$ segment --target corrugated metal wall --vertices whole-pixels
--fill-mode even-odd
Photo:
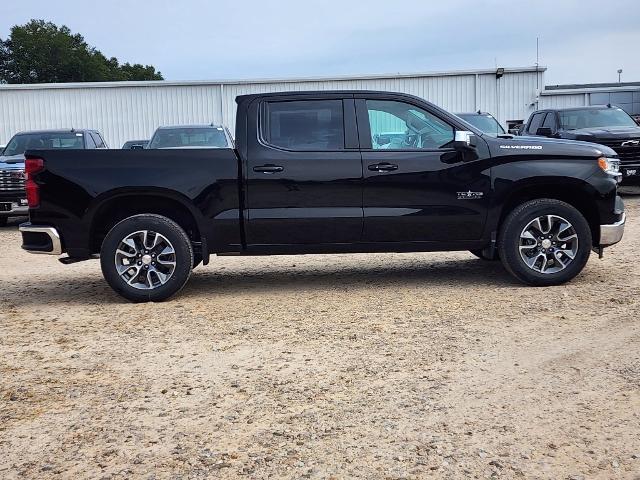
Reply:
[[[158,125],[204,123],[225,123],[233,133],[235,126],[235,96],[244,94],[263,92],[310,90],[361,89],[405,92],[422,97],[452,112],[474,111],[480,109],[493,113],[503,125],[509,120],[526,119],[533,108],[537,84],[542,89],[544,69],[506,69],[504,75],[498,80],[494,71],[487,71],[332,79],[241,82],[147,82],[119,84],[87,84],[28,86],[0,85],[0,143],[6,143],[16,131],[50,128],[94,128],[101,131],[110,147],[118,148],[127,140],[149,138]]]
[[[539,109],[553,108],[564,108],[584,106],[589,104],[587,96],[589,94],[581,93],[575,94],[556,94],[542,95],[540,98]]]

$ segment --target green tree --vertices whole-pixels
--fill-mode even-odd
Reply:
[[[131,65],[127,63],[120,65],[116,58],[107,59],[101,52],[87,44],[82,35],[72,33],[67,26],[59,27],[52,23],[41,20],[32,20],[25,25],[12,27],[9,37],[4,41],[0,39],[0,83],[51,83],[132,80],[163,80],[162,74],[152,66],[137,64]]]

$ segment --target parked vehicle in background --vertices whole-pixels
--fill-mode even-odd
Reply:
[[[24,154],[25,150],[54,149],[86,149],[107,148],[100,133],[94,130],[84,130],[68,129],[66,130],[51,130],[20,132],[13,136],[0,155],[0,226],[5,226],[9,217],[25,215],[28,213],[27,196],[25,189],[25,178],[24,174],[25,164]]]
[[[603,145],[612,148],[620,159],[620,167],[622,175],[622,185],[640,185],[640,126],[621,108],[610,105],[594,106],[559,109],[547,109],[534,112],[530,117],[524,130],[523,135],[586,141]]]
[[[505,130],[495,118],[489,113],[479,111],[472,113],[456,113],[456,115],[488,135],[497,136],[506,134]]]
[[[521,136],[524,129],[524,124],[519,124],[515,125],[511,128],[508,131],[509,134],[519,136],[520,134]]]
[[[175,148],[229,148],[233,146],[232,138],[225,126],[211,125],[173,126],[164,127],[160,127],[156,130],[149,143],[147,148],[152,149]]]
[[[30,222],[20,226],[25,251],[69,256],[62,263],[72,263],[99,254],[104,278],[115,291],[132,301],[161,301],[181,290],[195,265],[209,262],[210,255],[241,255],[468,250],[487,261],[499,258],[516,279],[535,286],[556,285],[570,280],[582,271],[593,248],[599,252],[622,239],[625,221],[624,206],[617,193],[618,163],[614,151],[605,146],[540,138],[490,136],[423,99],[401,93],[354,91],[320,91],[245,95],[237,98],[237,148],[70,152],[52,150],[27,152]],[[386,148],[391,132],[398,147]]]
[[[125,142],[122,147],[122,149],[142,149],[146,148],[149,143],[149,140],[132,140]]]

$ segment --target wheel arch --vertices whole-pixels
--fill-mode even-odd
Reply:
[[[186,197],[174,191],[157,188],[143,191],[129,190],[122,190],[103,195],[96,199],[87,213],[89,221],[89,236],[90,248],[93,253],[99,252],[104,237],[111,228],[120,221],[133,215],[148,213],[162,215],[174,221],[183,228],[193,244],[201,244],[205,255],[206,243],[205,232],[200,214]]]
[[[546,198],[563,201],[577,209],[585,218],[589,225],[594,246],[596,245],[600,236],[600,216],[596,200],[597,192],[587,183],[581,180],[568,178],[562,182],[555,181],[536,183],[522,183],[516,186],[507,193],[502,201],[497,223],[493,226],[493,230],[499,232],[507,215],[517,206],[530,200]]]

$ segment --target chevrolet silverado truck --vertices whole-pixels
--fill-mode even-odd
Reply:
[[[543,110],[532,113],[521,135],[543,136],[553,138],[577,140],[591,142],[607,146],[613,149],[617,154],[620,160],[620,169],[622,176],[621,186],[640,186],[640,127],[625,111],[618,107],[610,105],[599,105],[595,106]]]
[[[488,135],[423,99],[400,93],[356,91],[251,94],[237,97],[236,148],[78,151],[29,151],[25,154],[30,221],[20,226],[25,251],[67,256],[60,261],[70,263],[99,256],[104,278],[115,291],[131,301],[161,301],[180,291],[199,262],[207,264],[212,255],[245,255],[468,250],[486,260],[501,260],[507,271],[520,281],[537,287],[565,283],[581,272],[593,250],[599,252],[621,240],[625,222],[624,206],[617,192],[619,161],[614,151],[605,146],[575,141]]]
[[[28,215],[28,207],[25,189],[25,161],[24,152],[28,149],[32,150],[39,149],[72,149],[107,148],[99,132],[92,130],[82,130],[68,129],[66,130],[51,130],[20,132],[14,135],[9,142],[2,150],[0,156],[0,226],[5,226],[9,217],[18,216]]]

